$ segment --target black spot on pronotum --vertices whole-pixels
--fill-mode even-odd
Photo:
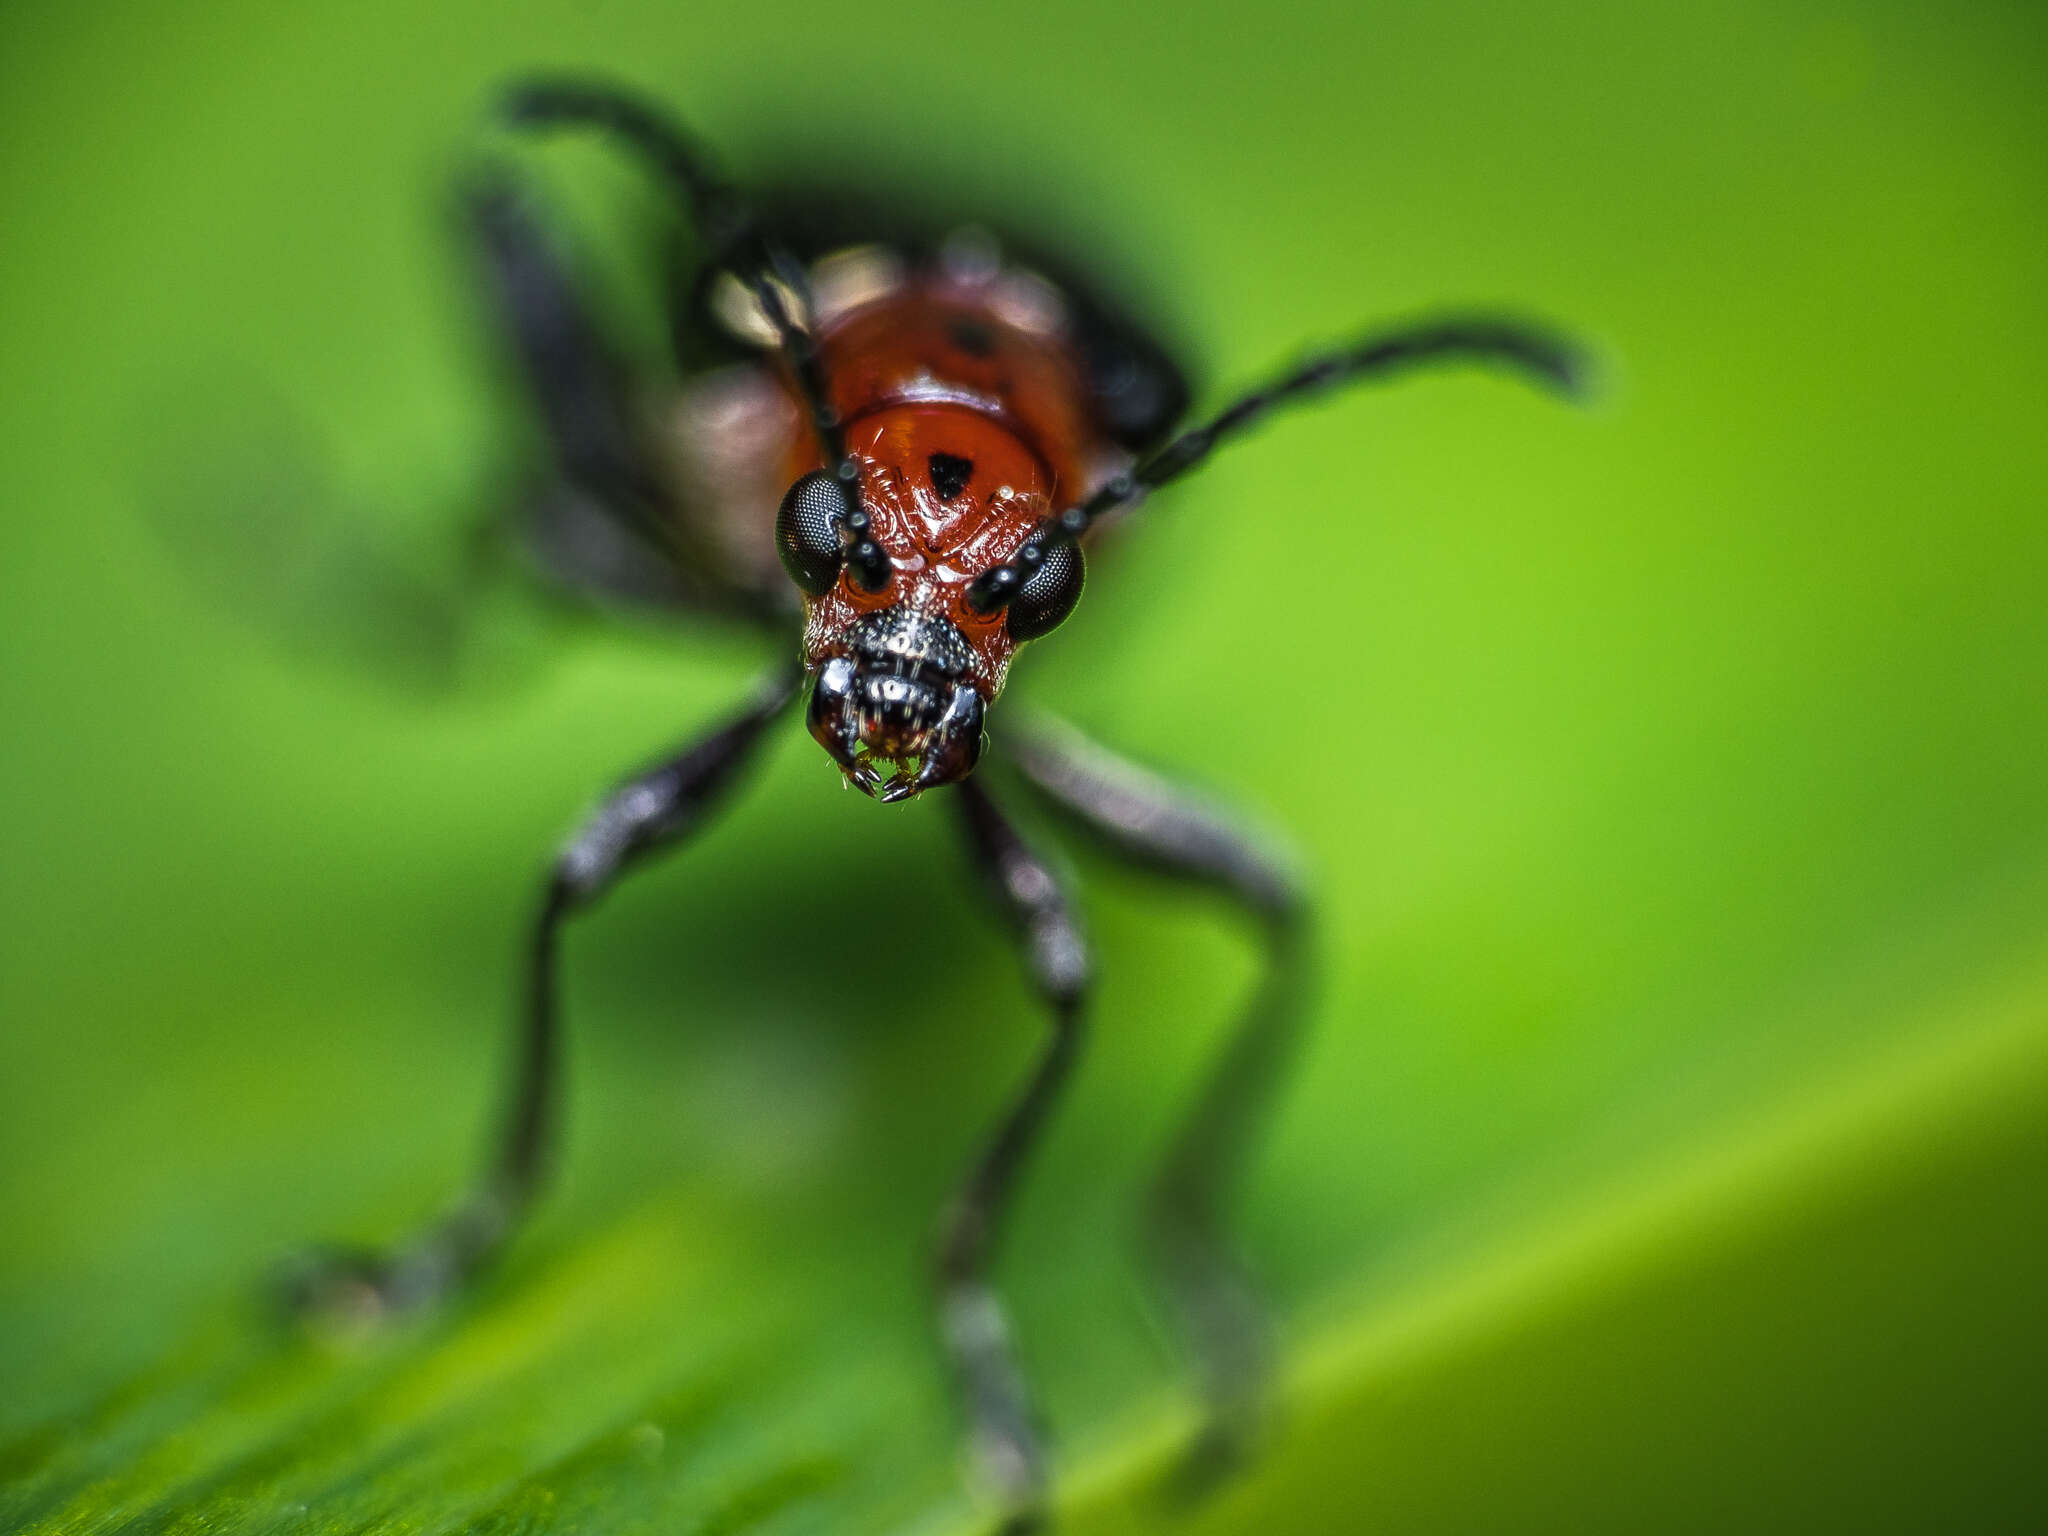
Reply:
[[[951,500],[965,490],[973,475],[974,463],[969,459],[941,452],[931,454],[928,460],[928,469],[931,483],[942,500]]]
[[[956,319],[949,324],[948,333],[952,342],[960,351],[977,358],[986,358],[994,351],[994,339],[988,328],[980,322],[966,319]]]

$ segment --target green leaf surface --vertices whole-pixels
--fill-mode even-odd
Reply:
[[[763,659],[731,635],[564,619],[505,589],[458,611],[465,529],[507,493],[532,441],[484,337],[445,197],[492,88],[538,64],[616,72],[675,103],[744,177],[788,167],[1010,217],[1100,261],[1198,358],[1208,398],[1361,321],[1465,301],[1524,308],[1582,329],[1602,351],[1605,389],[1583,414],[1482,376],[1423,379],[1294,415],[1147,507],[1068,625],[1020,662],[1014,692],[1293,831],[1318,894],[1325,971],[1312,1046],[1241,1202],[1241,1231],[1287,1341],[1281,1411],[1256,1463],[1192,1509],[1168,1491],[1194,1406],[1128,1252],[1129,1201],[1253,973],[1253,949],[1228,916],[1072,850],[1102,975],[1091,1055],[1017,1209],[1001,1272],[1055,1441],[1066,1531],[2021,1530],[2045,1525],[2048,1100],[2048,283],[2048,22],[2035,8],[1494,6],[1031,8],[482,4],[265,7],[236,3],[0,12],[0,503],[11,515],[0,610],[0,1528],[42,1532],[964,1532],[982,1529],[922,1293],[931,1218],[1039,1035],[1012,953],[975,905],[944,805],[872,806],[794,732],[719,826],[576,926],[565,959],[573,1076],[561,1186],[474,1297],[392,1333],[303,1337],[265,1312],[261,1277],[309,1239],[388,1240],[448,1199],[488,1127],[521,934],[545,855],[604,784],[726,708]],[[539,171],[594,272],[651,350],[657,293],[631,252],[660,205],[603,156],[566,151]]]

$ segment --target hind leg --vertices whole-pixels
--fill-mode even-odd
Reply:
[[[677,455],[657,439],[659,392],[674,387],[637,377],[600,310],[574,279],[569,261],[537,216],[532,200],[504,172],[474,175],[463,191],[469,234],[495,312],[542,424],[553,457],[556,481],[533,501],[526,539],[542,563],[571,587],[740,618],[781,630],[790,622],[786,595],[764,572],[735,570],[727,558],[706,497],[687,493],[676,472]]]

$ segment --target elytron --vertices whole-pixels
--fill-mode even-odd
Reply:
[[[1290,1051],[1307,954],[1305,907],[1286,862],[1219,811],[1043,717],[1006,722],[995,709],[1017,649],[1056,630],[1082,596],[1089,535],[1285,403],[1441,360],[1500,364],[1564,393],[1579,377],[1574,349],[1536,327],[1483,317],[1441,317],[1329,348],[1177,434],[1191,391],[1168,351],[1066,267],[971,225],[919,231],[855,206],[741,192],[723,181],[678,123],[630,95],[594,82],[540,79],[509,92],[500,119],[524,135],[591,130],[628,151],[673,198],[698,258],[668,289],[680,382],[637,376],[516,175],[500,166],[472,177],[464,200],[482,269],[552,450],[555,477],[534,498],[533,544],[566,578],[613,591],[625,585],[756,627],[783,652],[756,692],[694,742],[614,790],[555,860],[532,934],[513,1090],[501,1142],[473,1191],[411,1240],[382,1253],[321,1249],[296,1269],[292,1294],[303,1308],[415,1309],[458,1287],[502,1249],[541,1190],[558,1121],[556,962],[561,928],[632,866],[685,840],[735,785],[770,727],[796,709],[848,782],[883,804],[941,791],[954,804],[970,852],[1020,939],[1027,971],[1051,1018],[1037,1066],[996,1122],[940,1219],[933,1261],[940,1325],[976,1462],[1010,1530],[1034,1525],[1049,1508],[1047,1456],[989,1270],[1003,1215],[1081,1045],[1090,958],[1060,878],[1002,808],[1009,793],[1033,795],[1062,824],[1132,863],[1222,893],[1256,921],[1266,949],[1266,974],[1165,1156],[1142,1208],[1143,1253],[1190,1353],[1207,1411],[1190,1467],[1224,1466],[1254,1432],[1266,1392],[1270,1347],[1259,1304],[1221,1230],[1225,1195]],[[1257,728],[1258,699],[1232,698],[1213,729]],[[622,548],[651,575],[620,577]],[[1249,642],[1219,623],[1218,646]]]

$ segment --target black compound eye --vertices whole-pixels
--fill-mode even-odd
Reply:
[[[811,597],[824,594],[838,579],[844,557],[839,530],[849,515],[849,503],[840,481],[825,471],[813,471],[794,482],[779,506],[776,524],[776,546],[783,565],[796,585]]]
[[[1081,595],[1086,576],[1081,552],[1072,545],[1061,545],[1048,552],[1035,573],[1018,590],[1007,607],[1008,629],[1013,639],[1020,642],[1033,639],[1052,631],[1072,612]]]

